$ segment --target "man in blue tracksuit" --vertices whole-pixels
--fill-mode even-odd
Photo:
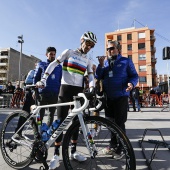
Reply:
[[[40,103],[40,105],[53,104],[57,103],[58,99],[58,96],[60,88],[61,83],[62,71],[62,67],[63,66],[59,65],[55,67],[55,68],[48,78],[46,84],[45,88],[41,89],[39,89]],[[35,70],[33,84],[35,84],[39,81],[40,81],[43,76],[48,65],[55,60],[56,53],[56,49],[53,47],[48,47],[46,51],[47,61],[48,62],[39,62]],[[51,125],[53,121],[54,115],[56,108],[54,107],[50,107],[49,109],[50,115],[49,113],[48,118],[47,125],[49,126]],[[40,112],[40,118],[42,121],[45,113],[45,109],[41,109]]]
[[[62,66],[60,65],[58,65],[53,71],[51,75],[49,76],[47,80],[47,84],[45,88],[39,90],[40,100],[39,98],[40,105],[50,104],[54,104],[57,103],[58,99],[58,96],[60,88],[61,83],[62,71]],[[33,82],[31,81],[30,80],[30,84],[36,84],[37,81],[41,80],[44,74],[46,69],[51,62],[55,60],[56,53],[56,49],[53,47],[48,47],[46,51],[47,61],[48,62],[43,62],[41,61],[36,64],[36,68],[34,73]],[[32,97],[32,93],[30,89],[26,95],[26,99],[22,110],[26,111],[26,112],[30,113],[30,106],[34,104],[35,102]],[[51,125],[53,121],[54,115],[56,109],[55,107],[53,108],[49,108],[50,114],[49,113],[48,118],[47,125],[49,126]],[[17,131],[26,120],[24,117],[20,117],[17,127],[15,131]],[[40,118],[42,122],[45,113],[45,109],[41,109],[40,112]],[[26,84],[29,84],[29,82],[26,81]],[[19,133],[21,136],[22,130]]]
[[[107,96],[107,104],[105,110],[105,116],[116,123],[125,133],[125,123],[127,119],[128,98],[130,90],[134,87],[135,87],[138,81],[138,75],[131,59],[129,59],[126,57],[121,56],[121,46],[119,42],[117,41],[111,41],[109,42],[108,43],[107,54],[107,58],[103,56],[98,58],[99,62],[99,64],[96,71],[96,75],[98,79],[102,79],[103,81],[104,90]],[[122,146],[116,142],[116,138],[112,133],[110,143],[109,147],[108,147],[103,150],[103,153],[108,154],[112,154],[115,159],[119,159],[123,157],[124,153],[122,151]]]

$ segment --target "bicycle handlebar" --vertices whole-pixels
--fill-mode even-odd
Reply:
[[[93,108],[88,109],[91,111],[99,110],[98,109],[102,106],[102,101],[98,100],[98,105]]]
[[[84,100],[84,104],[79,108],[75,108],[71,111],[74,112],[80,112],[84,110],[88,107],[89,103],[89,101],[86,97],[84,93],[78,93],[78,96],[83,98]]]

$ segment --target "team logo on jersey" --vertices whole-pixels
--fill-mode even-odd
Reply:
[[[55,74],[52,74],[51,77],[51,79],[55,79]]]
[[[81,58],[76,56],[72,56],[73,59],[81,62],[85,63],[87,62],[81,59]]]

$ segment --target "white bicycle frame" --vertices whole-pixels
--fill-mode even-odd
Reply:
[[[17,131],[12,137],[12,140],[23,145],[27,146],[31,149],[33,148],[32,144],[29,145],[29,144],[21,140],[18,140],[16,139],[17,133],[26,123],[27,122],[33,117],[35,118],[37,114],[38,112],[39,114],[40,109],[45,108],[63,106],[67,106],[74,105],[74,107],[72,110],[65,119],[60,125],[50,138],[45,144],[47,149],[47,151],[50,147],[55,141],[59,136],[66,128],[76,115],[78,115],[78,116],[83,133],[86,144],[88,150],[90,155],[93,157],[94,154],[93,154],[96,149],[95,148],[95,143],[91,148],[89,141],[88,142],[88,137],[87,135],[90,131],[87,125],[85,125],[83,118],[83,110],[84,110],[88,107],[89,103],[89,101],[86,97],[84,93],[79,93],[78,96],[75,96],[75,100],[73,102],[69,102],[63,103],[46,105],[38,106],[34,105],[34,107],[31,113],[33,114],[26,120],[26,121]],[[100,108],[100,107],[102,103],[100,100],[98,104],[96,107],[97,108],[91,108],[88,110],[92,111],[97,109]],[[80,102],[77,98],[81,98],[81,96],[84,100],[84,104],[81,106]],[[99,96],[98,98],[100,98]],[[27,137],[26,138],[27,140]]]

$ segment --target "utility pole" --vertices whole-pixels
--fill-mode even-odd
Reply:
[[[19,86],[20,86],[21,72],[22,56],[22,44],[24,43],[23,36],[23,35],[19,36],[18,37],[18,43],[20,43],[20,52],[19,65],[19,78],[18,76]]]

